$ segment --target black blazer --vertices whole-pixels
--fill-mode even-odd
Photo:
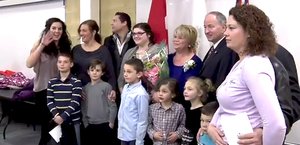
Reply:
[[[291,92],[291,88],[289,82],[289,77],[288,73],[283,65],[276,57],[272,56],[273,57],[269,57],[270,60],[274,69],[276,82],[275,87],[276,92],[280,105],[281,108],[285,119],[285,123],[287,128],[286,131],[286,133],[287,135],[291,128],[294,115],[293,112],[293,104]]]
[[[209,58],[207,58],[208,54],[208,52],[206,55],[203,62],[205,62],[204,63],[199,75],[202,79],[208,78],[211,79],[216,88],[223,82],[233,66],[239,59],[238,55],[232,50],[226,46],[226,41],[224,37],[219,44],[217,46],[214,51]]]
[[[113,35],[106,37],[104,41],[104,45],[108,48],[112,57],[113,62],[116,76],[116,78],[118,78],[120,71],[121,63],[124,55],[127,51],[128,50],[136,46],[136,45],[132,37],[131,37],[129,41],[125,43],[120,56],[120,54],[119,54],[116,42],[113,37]]]
[[[297,71],[294,59],[291,53],[288,52],[285,48],[278,44],[278,49],[275,55],[276,58],[282,63],[284,67],[287,71],[289,76],[289,82],[291,91],[292,101],[293,114],[293,118],[290,123],[292,126],[292,124],[300,119],[300,91],[297,73]]]

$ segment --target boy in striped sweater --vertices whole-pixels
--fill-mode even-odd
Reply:
[[[49,109],[53,116],[53,120],[56,124],[61,125],[62,131],[62,136],[60,140],[60,145],[80,145],[80,116],[81,106],[80,108],[82,90],[81,85],[81,81],[71,74],[70,70],[73,65],[72,56],[68,53],[59,54],[57,64],[60,74],[56,77],[50,80],[48,85],[47,94],[47,105]]]

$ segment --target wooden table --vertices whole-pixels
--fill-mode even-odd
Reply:
[[[3,137],[5,140],[5,133],[8,126],[12,120],[13,118],[13,109],[15,104],[14,102],[14,98],[13,98],[16,91],[19,91],[16,89],[0,89],[0,100],[2,104],[1,107],[2,105],[2,114],[0,122],[1,125],[2,120],[6,117],[8,116],[8,120],[4,128],[3,133]]]

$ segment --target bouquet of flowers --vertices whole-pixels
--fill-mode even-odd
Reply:
[[[151,49],[152,51],[147,53],[147,61],[144,61],[144,74],[147,79],[153,84],[151,85],[155,85],[158,79],[169,77],[169,71],[167,59],[168,55],[167,50],[167,46],[165,42],[163,42],[160,44],[153,47],[157,47],[153,49]]]

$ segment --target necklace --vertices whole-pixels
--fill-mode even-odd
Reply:
[[[135,57],[143,61],[144,62],[145,61],[149,61],[150,60],[149,56],[150,58],[150,54],[148,52],[150,48],[145,49],[147,50],[142,50],[138,51],[138,49],[135,54]]]

